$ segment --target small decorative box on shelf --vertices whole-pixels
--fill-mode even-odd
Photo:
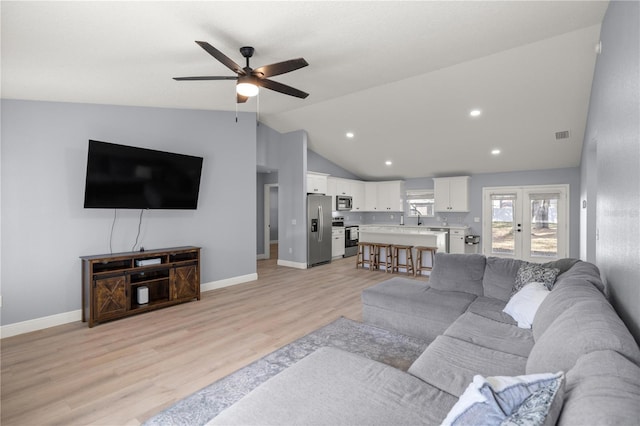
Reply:
[[[82,264],[82,320],[91,327],[95,324],[193,300],[200,300],[200,248],[191,246],[152,250],[88,256],[81,256]]]

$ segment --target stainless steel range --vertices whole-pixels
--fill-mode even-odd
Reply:
[[[351,225],[345,227],[345,253],[344,257],[353,256],[357,255],[359,236],[359,225]]]
[[[357,253],[357,249],[359,229],[359,225],[352,225],[344,226],[344,217],[334,217],[332,221],[332,227],[344,227],[345,233],[345,250],[344,257],[355,256]]]

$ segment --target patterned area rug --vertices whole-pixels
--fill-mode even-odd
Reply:
[[[167,425],[203,425],[263,382],[321,347],[328,346],[334,347],[384,363],[406,371],[412,363],[426,348],[430,342],[392,332],[344,318],[339,319],[283,347],[189,396],[145,422],[144,426]]]

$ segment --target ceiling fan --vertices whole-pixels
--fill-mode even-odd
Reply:
[[[254,48],[248,46],[240,48],[240,52],[246,60],[246,66],[243,68],[221,52],[206,42],[200,41],[195,42],[212,56],[224,65],[237,74],[237,76],[208,76],[186,77],[174,77],[174,80],[181,81],[226,80],[236,80],[237,103],[242,103],[246,102],[248,98],[257,95],[260,87],[262,87],[302,99],[306,98],[309,94],[284,84],[268,79],[270,77],[290,72],[304,67],[308,65],[305,59],[301,58],[293,59],[252,69],[249,64],[249,59],[253,56]]]

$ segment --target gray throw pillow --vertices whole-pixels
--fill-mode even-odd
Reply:
[[[513,426],[522,425],[532,426],[555,425],[562,408],[564,392],[564,374],[560,372],[556,374],[542,374],[511,377],[501,376],[485,378],[479,375],[474,376],[473,381],[460,397],[457,403],[453,406],[441,425],[446,426],[505,425]]]
[[[511,294],[512,296],[523,288],[527,284],[531,282],[539,282],[544,284],[548,290],[552,289],[560,270],[557,268],[548,268],[540,264],[525,262],[519,267]]]

